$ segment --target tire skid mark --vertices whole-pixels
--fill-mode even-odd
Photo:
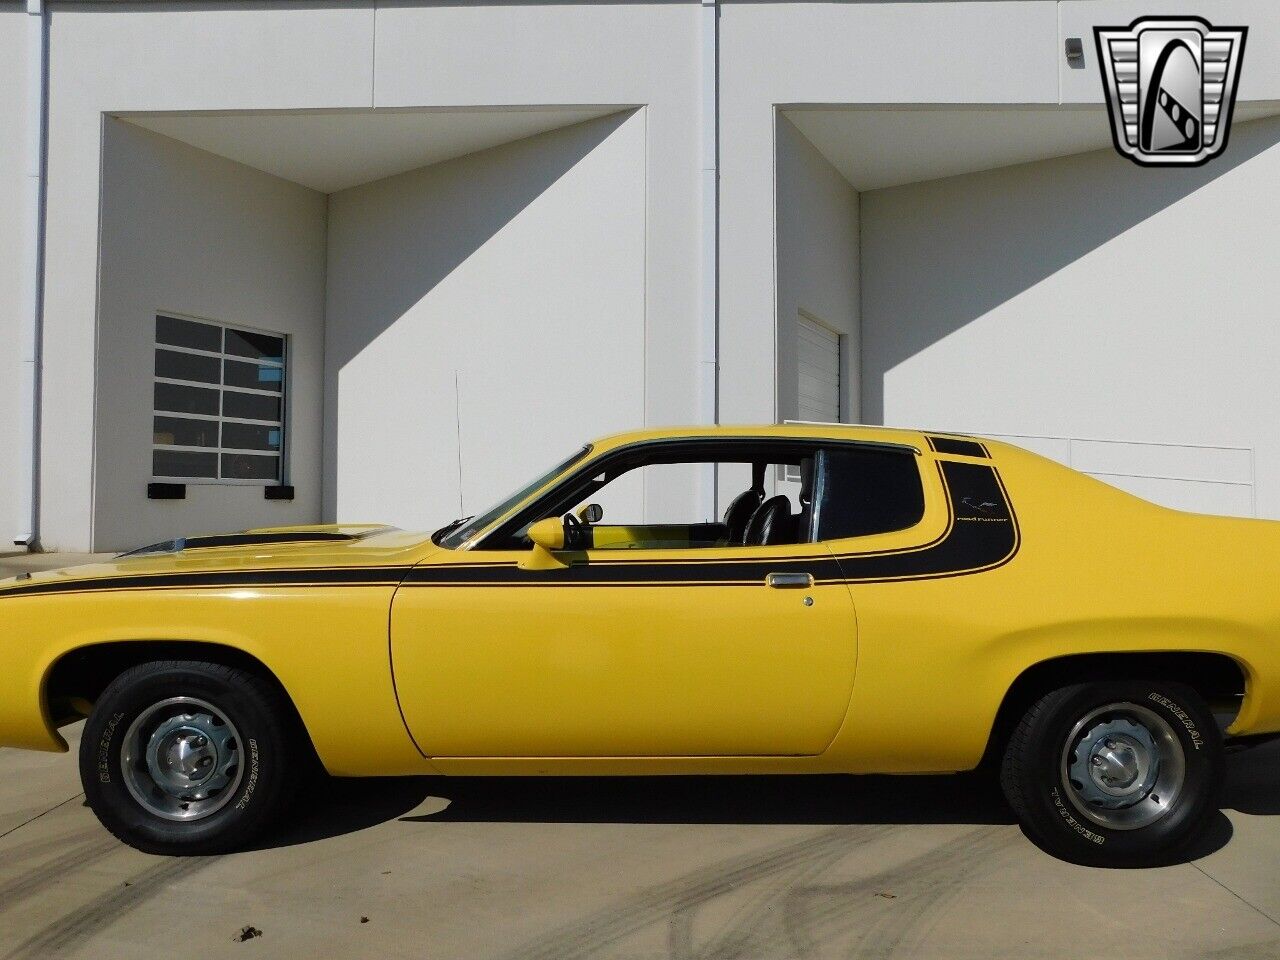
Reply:
[[[823,851],[792,869],[782,872],[749,887],[755,891],[750,896],[740,897],[740,903],[708,938],[709,946],[695,950],[694,942],[695,918],[702,903],[692,904],[672,917],[669,924],[669,940],[670,956],[676,960],[695,960],[700,957],[737,957],[743,955],[756,938],[758,930],[766,919],[774,914],[778,903],[784,901],[787,891],[799,884],[807,883],[822,875],[859,845],[845,845]]]
[[[968,881],[992,868],[995,855],[1015,842],[1007,831],[994,827],[974,830],[903,863],[847,882],[819,884],[811,881],[829,867],[822,865],[772,885],[773,899],[758,903],[749,924],[739,929],[726,931],[698,950],[674,955],[678,960],[697,960],[740,955],[798,958],[819,956],[826,949],[868,958],[890,958],[910,935],[931,929],[944,904],[962,893]],[[889,900],[876,895],[890,890],[900,890]],[[832,858],[830,866],[846,858],[847,850]]]
[[[1188,960],[1255,960],[1280,956],[1280,940],[1263,941],[1231,945],[1206,952],[1202,950],[1184,952],[1178,955]]]
[[[63,849],[70,844],[82,844],[104,837],[102,828],[94,820],[92,824],[87,824],[68,831],[49,836],[38,835],[26,840],[0,846],[0,864],[10,865],[38,859],[43,853]]]
[[[4,960],[32,960],[60,956],[86,942],[94,935],[111,926],[164,891],[170,885],[192,877],[218,858],[169,858],[136,874],[127,881],[128,886],[120,885],[103,893],[76,909],[51,922],[48,926],[31,936],[5,955]]]
[[[800,841],[777,846],[765,851],[738,856],[650,888],[553,931],[504,956],[506,960],[569,960],[593,956],[639,931],[655,925],[670,924],[672,919],[691,914],[696,908],[740,888],[800,868],[817,859],[825,863],[889,835],[893,828],[887,825],[859,826],[844,825],[815,833]]]
[[[821,883],[821,878],[845,859],[892,832],[892,826],[844,827],[821,832],[800,842],[728,860],[642,892],[537,939],[508,955],[505,960],[567,960],[614,954],[625,938],[666,923],[668,951],[673,960],[708,960],[747,956],[808,958],[831,950],[867,958],[890,958],[935,927],[947,904],[962,894],[970,881],[997,868],[1000,854],[1017,843],[1017,836],[1002,826],[976,828],[909,860],[844,883]],[[734,894],[741,898],[701,943],[695,942],[695,923],[701,911]],[[893,890],[891,900],[875,896]]]
[[[108,835],[92,841],[75,845],[50,859],[46,860],[24,873],[4,881],[0,881],[0,914],[18,903],[63,881],[67,875],[97,862],[122,849],[121,843]],[[67,844],[65,839],[40,844],[36,849],[40,850],[55,846],[63,849]],[[29,855],[26,859],[35,859]]]
[[[860,958],[891,958],[908,940],[918,940],[936,925],[947,904],[963,894],[974,879],[995,869],[999,854],[1022,838],[996,826],[971,831],[933,850],[879,872],[843,884],[790,891],[784,915],[789,917],[787,940],[776,947],[789,946],[788,955],[800,957],[814,956],[824,945],[836,943]],[[891,900],[876,898],[878,893],[895,891]]]

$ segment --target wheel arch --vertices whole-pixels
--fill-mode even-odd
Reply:
[[[271,667],[253,653],[230,644],[203,640],[135,640],[123,639],[82,643],[62,652],[46,669],[41,687],[41,706],[51,726],[59,726],[83,716],[111,682],[127,669],[147,662],[170,660],[201,660],[238,668],[255,674],[273,686],[288,705],[294,722],[311,743],[311,737],[293,696]]]
[[[998,763],[1006,741],[1027,709],[1040,697],[1054,689],[1072,684],[1107,679],[1142,679],[1171,681],[1184,684],[1197,691],[1215,712],[1230,712],[1234,718],[1240,711],[1250,683],[1249,668],[1235,656],[1219,651],[1121,650],[1071,654],[1039,660],[1023,669],[1008,686],[992,723],[981,764],[986,767]]]

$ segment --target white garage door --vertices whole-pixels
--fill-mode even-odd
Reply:
[[[841,421],[840,338],[838,334],[802,312],[798,317],[797,332],[798,395],[798,419],[803,421],[836,422]]]

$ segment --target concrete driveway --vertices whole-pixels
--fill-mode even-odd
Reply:
[[[1209,843],[1194,862],[1144,871],[1095,870],[1064,864],[1041,853],[1024,838],[989,785],[975,778],[686,778],[662,780],[337,780],[261,849],[217,858],[166,859],[139,854],[106,835],[82,801],[73,757],[0,750],[0,958],[290,957],[533,958],[930,958],[1276,958],[1280,944],[1280,746],[1232,757],[1226,808]],[[241,942],[246,926],[262,934]]]
[[[1209,840],[1190,863],[1143,871],[1096,870],[1064,864],[1043,854],[1022,836],[992,784],[978,777],[744,778],[333,781],[260,849],[218,858],[166,859],[139,854],[113,840],[83,805],[74,757],[0,750],[0,958],[372,958],[546,960],[589,958],[724,960],[731,958],[1097,958],[1242,960],[1280,957],[1280,744],[1230,756],[1225,808]]]

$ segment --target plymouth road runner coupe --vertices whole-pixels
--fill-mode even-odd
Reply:
[[[792,425],[654,430],[596,441],[487,512],[422,536],[373,525],[268,529],[160,543],[104,563],[0,582],[0,746],[65,751],[58,726],[87,716],[78,759],[88,802],[109,831],[146,852],[205,853],[245,845],[279,815],[317,760],[331,775],[562,775],[884,773],[956,772],[992,763],[1027,834],[1047,850],[1080,862],[1131,864],[1168,859],[1195,839],[1215,810],[1225,741],[1280,732],[1280,525],[1190,514],[1163,509],[1011,445],[974,438],[871,427]],[[662,491],[694,489],[713,477],[726,507],[719,518],[657,515]],[[647,515],[602,516],[643,497],[652,503]]]

